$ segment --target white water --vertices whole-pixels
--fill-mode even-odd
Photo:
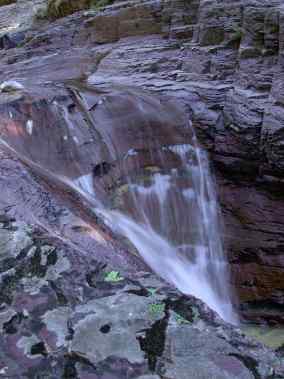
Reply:
[[[137,102],[141,116],[141,134],[134,135],[139,130],[126,122],[128,129],[134,130],[133,135],[125,132],[125,144],[120,141],[117,146],[107,132],[103,121],[98,132],[94,126],[94,132],[97,139],[93,152],[99,159],[108,163],[117,170],[116,175],[109,177],[104,173],[98,176],[87,172],[92,166],[76,160],[77,155],[72,151],[78,144],[66,145],[65,149],[70,148],[71,154],[62,159],[63,167],[53,159],[54,155],[51,147],[47,160],[45,148],[41,158],[41,152],[35,149],[35,158],[39,153],[39,160],[32,158],[33,153],[25,152],[25,146],[17,152],[17,145],[10,144],[1,136],[0,143],[15,153],[28,165],[39,170],[50,178],[61,180],[86,198],[105,219],[108,224],[119,233],[129,239],[149,266],[159,275],[186,294],[191,294],[203,300],[224,319],[231,322],[237,322],[232,308],[229,290],[228,269],[222,245],[218,208],[214,185],[209,169],[206,155],[197,144],[194,133],[175,132],[173,121],[167,114],[161,113],[164,117],[153,119],[153,114],[147,118],[148,110],[140,98]],[[115,210],[102,205],[99,198],[108,197],[108,192],[118,177],[122,181],[122,187],[127,187],[127,191],[120,191],[118,206]],[[29,119],[24,127],[31,140],[35,134],[33,121]],[[160,141],[183,141],[187,136],[191,143],[162,146]],[[62,112],[70,132],[75,129],[66,112]],[[132,145],[140,146],[141,151],[135,149]],[[68,141],[65,131],[62,139]],[[62,136],[58,133],[58,146]],[[52,142],[57,134],[51,134]],[[81,171],[81,177],[74,178]],[[164,130],[162,121],[166,122]],[[109,117],[114,118],[111,111]],[[122,189],[116,187],[116,192]],[[76,169],[71,170],[73,164]],[[138,141],[143,138],[143,143]]]
[[[164,172],[152,172],[146,176],[132,178],[128,177],[128,191],[124,194],[123,203],[119,210],[113,210],[100,206],[96,210],[103,216],[107,224],[116,232],[128,238],[138,251],[145,261],[157,274],[176,287],[185,294],[190,294],[202,300],[225,320],[232,323],[237,323],[237,318],[232,308],[229,289],[228,268],[223,249],[220,231],[219,212],[214,185],[209,169],[206,155],[197,144],[194,137],[192,145],[177,145],[160,148],[162,157],[164,151],[170,151],[181,158],[181,167],[169,169]],[[88,176],[77,179],[76,184],[80,192],[85,191],[88,196],[92,193],[92,187]],[[135,159],[138,154],[128,154],[124,161],[131,157]]]

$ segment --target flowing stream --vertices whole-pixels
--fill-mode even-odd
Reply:
[[[214,181],[210,172],[206,154],[199,146],[192,126],[184,112],[177,105],[136,89],[114,89],[97,92],[90,88],[72,88],[71,94],[49,104],[43,102],[33,105],[21,103],[23,121],[19,117],[18,108],[7,108],[7,119],[1,127],[1,142],[29,166],[50,179],[63,182],[86,199],[95,213],[101,216],[111,229],[125,238],[131,246],[157,274],[186,294],[191,294],[204,301],[226,321],[237,324],[237,318],[233,310],[230,293],[228,267],[222,244],[220,220]]]
[[[220,216],[216,198],[215,187],[208,165],[207,155],[198,147],[195,136],[192,145],[188,144],[168,146],[161,150],[160,154],[170,149],[180,156],[182,164],[178,169],[174,168],[166,172],[152,168],[151,173],[147,175],[131,177],[127,175],[127,184],[122,190],[119,206],[120,210],[100,209],[100,212],[112,229],[126,237],[133,244],[150,267],[160,276],[186,294],[191,294],[201,299],[214,310],[224,319],[232,323],[238,323],[232,307],[228,285],[228,267],[223,249],[220,231]]]

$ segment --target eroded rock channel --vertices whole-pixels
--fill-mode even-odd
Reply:
[[[209,281],[218,297],[204,300],[212,307],[222,299],[244,321],[281,327],[283,323],[283,225],[284,221],[283,180],[283,32],[282,28],[283,8],[280,1],[184,1],[180,0],[148,1],[115,1],[110,5],[87,2],[59,1],[55,8],[53,3],[22,1],[0,4],[0,191],[0,378],[153,378],[176,379],[203,378],[284,378],[283,346],[274,351],[224,321],[204,303],[186,292],[178,280],[181,271],[169,270],[172,264],[167,245],[159,245],[160,273],[167,268],[167,274],[158,277],[150,255],[139,254],[139,243],[120,232],[129,220],[116,215],[123,210],[135,220],[152,226],[148,241],[155,239],[156,233],[174,240],[175,252],[183,265],[185,253],[192,258],[186,264],[197,264],[205,245],[215,253],[223,239],[228,266],[224,266],[222,252],[218,269],[211,264],[203,271],[186,271],[189,286],[194,284],[193,276],[198,274],[203,286]],[[222,216],[217,218],[216,198],[206,180],[196,180],[196,168],[203,167],[201,178],[210,175],[206,162],[210,162],[210,170],[214,173]],[[168,191],[171,210],[164,213],[161,199]],[[226,293],[216,278],[216,271],[229,289]],[[193,200],[194,193],[201,199],[198,206]],[[215,230],[218,218],[225,224]],[[184,214],[173,211],[178,207],[184,207]],[[142,230],[134,228],[136,237]],[[233,290],[226,281],[227,273]],[[202,292],[197,285],[196,296]]]

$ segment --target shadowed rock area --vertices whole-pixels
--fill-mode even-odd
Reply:
[[[0,273],[0,347],[0,378],[140,378],[191,379],[198,378],[283,378],[284,373],[282,348],[275,352],[243,335],[241,331],[226,324],[197,299],[184,296],[156,277],[141,259],[133,246],[110,230],[92,210],[93,202],[86,194],[95,186],[101,203],[117,208],[126,183],[126,173],[148,175],[153,161],[158,169],[162,163],[154,142],[158,140],[161,146],[180,145],[186,139],[192,140],[192,133],[185,125],[190,120],[201,144],[208,151],[216,179],[224,226],[223,238],[230,263],[231,284],[237,294],[235,303],[243,320],[281,326],[284,320],[284,245],[283,150],[284,132],[283,3],[279,0],[206,0],[157,0],[101,2],[40,1],[17,0],[0,3]],[[170,151],[167,156],[167,169],[179,167],[181,158]],[[138,158],[131,155],[138,151]]]

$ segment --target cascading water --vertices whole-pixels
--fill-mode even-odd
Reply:
[[[222,245],[219,214],[214,185],[205,152],[198,146],[194,132],[182,107],[168,99],[152,95],[138,89],[112,88],[98,91],[80,84],[69,89],[68,95],[49,104],[42,102],[32,105],[21,102],[23,118],[21,122],[13,116],[18,113],[17,106],[6,111],[7,117],[1,128],[1,143],[15,153],[30,167],[49,179],[62,182],[85,198],[96,214],[102,216],[108,226],[128,239],[148,265],[159,275],[186,294],[191,294],[204,301],[224,319],[233,323],[238,322],[231,305],[227,265]],[[88,250],[87,246],[81,246],[80,250]]]
[[[119,210],[104,209],[100,211],[111,227],[129,239],[149,266],[160,276],[186,294],[191,294],[201,299],[214,310],[224,319],[232,323],[237,323],[237,318],[232,308],[228,286],[228,267],[224,254],[220,232],[219,213],[214,184],[209,170],[207,156],[197,144],[195,136],[192,144],[185,144],[162,147],[159,152],[162,163],[164,160],[163,153],[170,150],[180,157],[182,163],[179,168],[174,168],[167,172],[151,167],[148,174],[133,177],[127,176],[127,185],[120,199]],[[135,152],[138,160],[139,152]]]

